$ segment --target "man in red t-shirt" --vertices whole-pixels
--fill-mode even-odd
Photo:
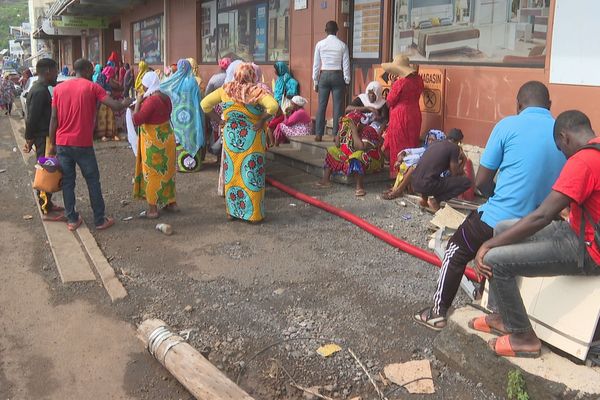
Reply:
[[[489,342],[490,348],[501,356],[534,357],[540,355],[541,343],[532,328],[516,282],[516,276],[533,277],[568,275],[600,275],[600,250],[594,240],[594,230],[591,223],[597,223],[600,218],[600,151],[595,149],[581,149],[586,145],[600,142],[592,130],[589,118],[580,111],[570,110],[559,115],[554,124],[554,139],[558,147],[568,159],[550,193],[538,209],[483,244],[476,255],[476,269],[482,275],[490,279],[490,289],[496,297],[499,313],[473,319],[469,324],[472,329],[500,333],[504,335]],[[586,218],[584,239],[580,241],[582,205],[591,219]],[[570,206],[570,221],[554,221],[561,211]]]
[[[76,202],[75,195],[76,165],[78,165],[87,183],[96,228],[100,230],[108,228],[114,224],[114,220],[105,216],[105,206],[101,190],[99,171],[93,146],[93,134],[98,102],[103,103],[115,111],[119,111],[129,106],[133,100],[127,99],[119,102],[111,98],[101,86],[91,81],[93,73],[93,66],[88,60],[80,59],[74,63],[76,78],[62,83],[55,88],[53,95],[49,137],[52,144],[50,154],[56,154],[63,172],[62,190],[68,229],[73,232],[81,225],[82,220],[75,208]]]

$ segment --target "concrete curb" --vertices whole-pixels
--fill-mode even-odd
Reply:
[[[480,311],[467,307],[456,311],[448,318],[448,326],[434,339],[434,350],[437,357],[459,371],[463,375],[476,382],[481,382],[489,390],[500,396],[506,397],[507,379],[508,372],[515,369],[520,369],[526,382],[528,392],[532,400],[561,400],[582,399],[597,400],[600,396],[597,392],[592,395],[579,390],[573,390],[576,385],[568,385],[548,379],[554,372],[542,373],[544,377],[530,373],[518,365],[521,360],[511,359],[495,356],[488,348],[487,341],[492,335],[476,334],[468,328],[467,322],[470,318],[481,315]],[[545,348],[541,359],[526,361],[530,364],[559,363],[561,369],[576,377],[582,377],[579,371],[588,372],[593,376],[598,373],[590,368],[577,365],[566,359],[550,352]],[[596,386],[598,382],[591,382],[591,386]],[[545,371],[543,365],[538,371]],[[590,392],[596,392],[595,388],[591,388]]]

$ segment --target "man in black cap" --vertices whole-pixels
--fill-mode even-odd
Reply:
[[[472,184],[471,180],[464,175],[464,164],[466,159],[459,145],[463,139],[463,135],[460,129],[453,128],[447,135],[447,140],[432,143],[427,149],[421,158],[412,176],[412,186],[415,192],[420,193],[422,197],[420,205],[424,207],[429,207],[435,211],[439,210],[441,202],[455,197],[463,193],[470,188]],[[450,175],[446,176],[445,171],[450,171]]]

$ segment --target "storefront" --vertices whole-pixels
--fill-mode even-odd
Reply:
[[[327,20],[336,20],[340,28],[339,37],[350,45],[352,67],[352,82],[349,98],[362,92],[370,80],[376,79],[387,85],[380,63],[392,60],[394,54],[407,54],[418,66],[426,84],[426,90],[422,99],[424,122],[423,129],[460,127],[465,133],[466,143],[483,146],[494,124],[502,117],[516,113],[516,91],[525,81],[538,80],[550,85],[554,114],[569,108],[580,108],[600,124],[600,112],[587,99],[600,93],[596,86],[585,82],[574,86],[551,79],[551,67],[563,58],[564,47],[552,54],[552,34],[556,0],[197,0],[154,0],[121,15],[122,49],[126,61],[136,63],[143,59],[156,67],[174,63],[180,58],[195,57],[200,63],[200,72],[205,83],[218,69],[216,60],[226,56],[253,61],[262,66],[265,81],[269,84],[274,77],[272,65],[275,61],[287,61],[300,84],[302,95],[310,100],[309,110],[314,116],[317,108],[317,95],[312,89],[311,74],[314,45],[325,36],[324,27]],[[579,9],[578,18],[586,17]],[[570,34],[563,29],[560,37]]]

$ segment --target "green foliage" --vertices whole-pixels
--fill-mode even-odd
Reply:
[[[22,0],[4,1],[0,0],[0,50],[7,48],[10,35],[10,31],[9,26],[20,26],[22,22],[28,22],[29,18],[28,9],[28,0]]]
[[[508,375],[507,390],[507,396],[509,400],[530,400],[530,397],[527,391],[526,384],[523,376],[520,370],[516,369],[509,371]]]

